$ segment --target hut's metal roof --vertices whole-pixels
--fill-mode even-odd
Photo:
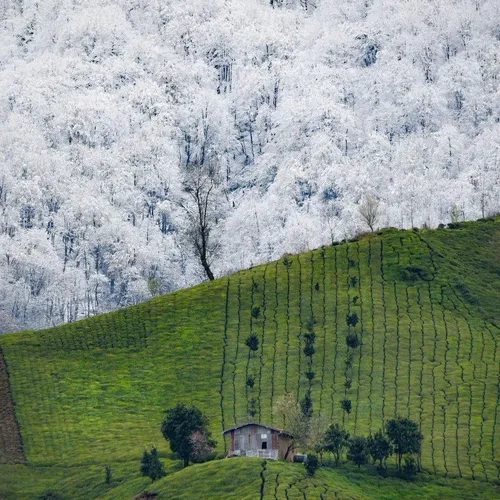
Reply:
[[[272,426],[259,422],[249,421],[251,422],[244,423],[227,429],[223,431],[223,435],[229,432],[245,427],[254,425],[264,427],[270,430],[275,431],[281,434],[293,437],[292,433],[289,432],[284,429],[282,429]]]

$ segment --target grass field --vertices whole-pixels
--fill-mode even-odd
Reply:
[[[137,462],[113,463],[113,480],[109,485],[105,484],[103,468],[95,465],[69,467],[48,467],[13,465],[0,466],[0,499],[7,500],[38,498],[41,492],[56,491],[63,499],[80,500],[97,499],[101,500],[132,499],[142,492],[157,493],[157,500],[217,500],[221,499],[304,500],[357,500],[380,499],[391,500],[420,498],[439,500],[497,499],[500,491],[499,487],[490,483],[425,474],[410,482],[393,477],[382,478],[372,469],[359,471],[352,467],[345,465],[339,469],[327,467],[320,468],[313,478],[307,477],[303,465],[248,458],[215,461],[182,469],[178,461],[163,460],[167,463],[167,477],[153,483],[149,479],[139,476]]]
[[[126,464],[139,462],[143,447],[156,443],[164,455],[169,448],[158,429],[166,408],[180,401],[196,404],[209,416],[220,454],[226,451],[221,429],[249,419],[249,413],[262,422],[281,424],[273,413],[273,401],[286,392],[294,392],[300,400],[310,388],[314,411],[333,421],[342,421],[353,435],[374,432],[395,415],[409,416],[420,424],[424,437],[422,464],[426,471],[443,476],[476,479],[471,494],[500,480],[500,351],[500,219],[462,224],[460,228],[418,232],[387,229],[352,242],[286,258],[209,283],[158,298],[135,307],[48,330],[0,336],[0,344],[9,374],[10,391],[0,390],[1,405],[12,392],[26,466],[0,465],[0,474],[9,476],[54,470],[54,475],[64,464],[83,471],[109,463]],[[351,330],[363,340],[349,365],[345,337]],[[304,333],[312,330],[316,333],[315,350],[310,362],[303,353]],[[1,438],[0,463],[18,461],[7,448],[7,439]],[[260,339],[258,352],[251,353],[244,341],[252,333]],[[346,416],[339,404],[345,397],[352,401],[352,413]],[[346,316],[356,313],[360,322],[354,327],[347,327]],[[181,471],[162,481],[166,484],[188,473]],[[247,375],[256,377],[253,389],[246,386]],[[304,373],[311,369],[316,375],[311,382]],[[269,463],[269,471],[286,465]]]

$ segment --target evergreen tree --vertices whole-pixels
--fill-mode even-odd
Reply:
[[[158,453],[157,448],[153,446],[150,453],[145,449],[142,457],[140,470],[142,475],[150,477],[154,481],[160,478],[165,476],[165,471],[164,466],[160,460]]]
[[[140,471],[143,476],[145,476],[149,475],[150,466],[151,460],[150,453],[145,449],[141,460],[141,464]]]
[[[148,476],[154,481],[166,475],[163,463],[160,461],[157,449],[153,447],[150,454],[149,472]]]

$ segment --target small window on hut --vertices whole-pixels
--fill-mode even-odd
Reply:
[[[265,450],[267,449],[267,441],[263,441],[262,444],[262,449]]]

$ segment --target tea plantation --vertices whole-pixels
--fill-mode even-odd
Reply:
[[[171,498],[398,498],[401,488],[411,496],[450,498],[496,497],[500,476],[500,218],[453,225],[453,229],[406,231],[386,229],[358,240],[292,256],[119,311],[51,329],[0,336],[0,498],[35,498],[47,489],[58,489],[69,498],[131,498],[146,488]],[[421,460],[425,473],[413,484],[349,469],[321,469],[314,479],[306,479],[301,465],[242,459],[216,461],[179,471],[159,427],[166,408],[180,401],[195,404],[207,414],[221,456],[226,449],[221,430],[251,419],[282,426],[273,410],[276,398],[293,391],[299,401],[310,392],[314,412],[345,426],[352,435],[367,435],[380,429],[385,421],[398,415],[418,421],[424,436]],[[151,485],[137,473],[144,446],[158,445],[170,475]],[[111,464],[115,474],[111,485],[103,485],[103,464]],[[346,335],[356,335],[361,343],[356,349],[347,348]],[[304,348],[310,333],[314,333],[314,351],[306,356]],[[250,350],[246,341],[251,334],[258,338],[257,350]],[[353,404],[349,415],[340,406],[345,398]],[[195,495],[197,481],[207,491],[200,497]]]

